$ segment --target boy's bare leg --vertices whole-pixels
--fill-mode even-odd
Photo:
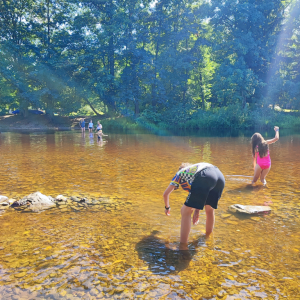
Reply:
[[[266,183],[267,183],[265,179],[267,175],[270,170],[270,168],[266,169],[263,169],[260,176],[260,179],[263,184],[266,185]]]
[[[188,237],[190,232],[191,226],[191,215],[194,209],[185,205],[183,205],[181,209],[181,229],[180,240],[180,244],[186,244],[187,246],[188,241]]]
[[[208,237],[212,232],[214,227],[215,217],[214,212],[214,208],[213,208],[209,205],[205,205],[206,219],[206,236]]]
[[[254,171],[254,176],[252,182],[252,184],[256,183],[256,182],[261,174],[262,170],[258,164],[256,164]]]

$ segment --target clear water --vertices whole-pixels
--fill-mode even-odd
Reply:
[[[299,156],[300,138],[297,134],[281,137],[277,143],[270,146],[272,168],[267,177],[267,188],[259,184],[254,187],[249,185],[253,174],[251,151],[248,137],[239,136],[235,137],[159,136],[148,134],[109,134],[104,143],[98,143],[95,136],[86,133],[83,138],[79,132],[35,133],[28,134],[7,132],[0,135],[0,194],[17,199],[36,191],[54,197],[58,195],[86,197],[90,199],[107,198],[109,203],[78,209],[71,205],[64,209],[58,207],[41,213],[24,213],[8,209],[0,213],[0,299],[222,299],[298,299],[300,292],[300,230],[300,189],[299,182],[300,160]],[[199,225],[192,227],[190,238],[189,251],[182,252],[178,251],[180,224],[180,209],[187,195],[185,191],[179,190],[171,194],[170,201],[172,209],[170,217],[165,216],[162,194],[182,162],[203,162],[211,163],[219,167],[226,179],[226,187],[216,212],[216,223],[213,236],[206,240],[203,235],[205,226],[205,214],[201,212]],[[254,205],[271,204],[272,212],[267,215],[244,217],[228,213],[228,206],[235,203]]]

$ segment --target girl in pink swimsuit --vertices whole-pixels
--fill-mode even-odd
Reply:
[[[271,161],[269,151],[269,144],[275,143],[279,138],[279,127],[275,126],[274,128],[275,132],[275,137],[272,139],[268,140],[264,140],[260,133],[255,133],[251,138],[252,148],[253,160],[254,172],[254,176],[252,182],[252,184],[256,183],[256,182],[260,176],[261,183],[262,182],[265,186],[267,182],[265,179],[271,167]]]

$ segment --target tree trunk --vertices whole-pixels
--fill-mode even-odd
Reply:
[[[205,100],[203,88],[203,80],[202,75],[200,70],[199,74],[200,84],[200,94],[202,98],[201,106],[204,111],[205,109]]]
[[[97,116],[101,116],[96,110],[88,99],[84,97],[85,102],[86,101],[93,111]]]
[[[48,118],[52,121],[54,116],[54,103],[53,99],[51,95],[47,95],[46,98],[46,114]]]
[[[135,116],[138,117],[139,115],[139,103],[138,99],[135,98]]]
[[[29,116],[28,107],[23,107],[21,108],[20,109],[20,114],[25,118],[27,118]]]

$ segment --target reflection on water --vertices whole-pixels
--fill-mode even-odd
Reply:
[[[60,194],[92,198],[108,197],[109,203],[79,209],[70,205],[64,209],[56,208],[39,213],[21,213],[9,209],[0,211],[0,299],[100,299],[104,298],[123,299],[143,298],[148,299],[278,299],[298,299],[300,283],[299,202],[300,137],[296,135],[283,137],[270,148],[272,164],[267,187],[250,185],[253,171],[249,138],[244,136],[219,138],[211,137],[156,136],[148,134],[111,134],[98,143],[96,135],[87,133],[83,136],[77,132],[60,132],[45,134],[1,133],[0,138],[0,193],[16,199],[37,191],[54,197]],[[214,235],[206,241],[202,235],[205,227],[205,212],[200,213],[200,224],[191,228],[189,251],[178,251],[180,223],[180,209],[187,193],[179,190],[171,194],[171,217],[165,217],[162,194],[181,162],[196,162],[204,161],[217,165],[226,177],[226,186],[216,214],[216,224]],[[247,217],[232,214],[227,211],[228,206],[235,203],[256,205],[271,204],[272,214]]]

